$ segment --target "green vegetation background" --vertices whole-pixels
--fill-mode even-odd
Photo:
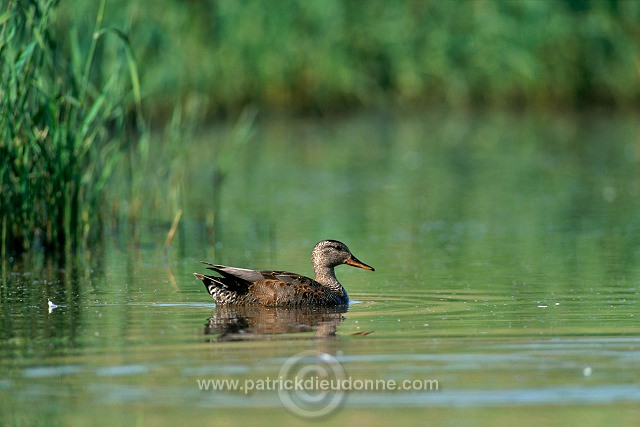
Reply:
[[[631,0],[374,0],[189,0],[110,0],[105,20],[128,33],[140,66],[143,91],[149,109],[171,111],[177,101],[211,113],[235,112],[250,102],[271,109],[320,112],[389,105],[416,106],[428,104],[456,107],[482,106],[581,107],[591,103],[620,106],[636,106],[640,100],[640,2]],[[92,22],[95,6],[90,1],[72,0],[60,3],[61,28]]]
[[[65,0],[0,0],[0,185],[0,247],[2,255],[42,248],[46,252],[69,252],[99,238],[106,213],[105,194],[112,192],[111,211],[135,218],[145,206],[144,197],[154,198],[149,176],[165,181],[176,210],[180,209],[181,146],[190,143],[198,127],[220,119],[238,122],[229,141],[218,141],[212,149],[216,154],[214,181],[220,183],[239,144],[249,138],[255,113],[331,114],[383,109],[502,109],[567,110],[600,107],[635,110],[640,104],[640,0],[213,0]],[[122,175],[114,185],[113,170]]]

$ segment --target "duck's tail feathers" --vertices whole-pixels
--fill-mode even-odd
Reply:
[[[198,279],[202,281],[211,297],[218,303],[226,303],[241,296],[246,294],[248,291],[249,283],[233,278],[214,276],[205,275],[194,272],[194,276]]]

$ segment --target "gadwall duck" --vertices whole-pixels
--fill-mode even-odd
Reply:
[[[253,270],[212,264],[207,262],[200,261],[212,267],[208,268],[218,273],[223,277],[203,275],[195,272],[194,276],[204,283],[209,293],[218,305],[237,304],[256,304],[268,306],[332,306],[349,304],[348,294],[335,276],[334,267],[344,264],[368,270],[374,271],[374,268],[360,261],[353,255],[345,244],[335,240],[325,240],[316,244],[312,251],[311,258],[315,274],[315,280],[298,274],[283,271]]]

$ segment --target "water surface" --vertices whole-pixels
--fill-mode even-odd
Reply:
[[[567,425],[635,425],[640,414],[640,127],[634,118],[589,116],[551,118],[494,114],[485,116],[428,115],[410,118],[381,115],[338,120],[266,121],[258,124],[254,139],[239,152],[221,187],[215,190],[215,152],[210,146],[229,135],[226,129],[213,129],[181,153],[184,170],[178,187],[184,215],[170,251],[162,252],[174,210],[170,200],[146,211],[137,231],[124,224],[110,227],[104,248],[61,267],[34,259],[23,262],[3,259],[0,325],[0,415],[7,425],[174,425],[178,423],[295,425],[309,421],[286,408],[277,390],[201,390],[199,380],[235,380],[244,385],[278,377],[294,355],[311,351],[334,359],[302,359],[300,368],[331,370],[335,359],[350,381],[437,381],[437,390],[351,390],[323,420],[330,424]],[[358,258],[376,268],[375,273],[343,266],[336,270],[353,301],[346,312],[217,309],[192,271],[204,272],[200,259],[242,267],[283,269],[311,275],[309,252],[316,241],[329,238],[345,241]],[[306,396],[322,403],[321,392]],[[48,298],[59,306],[49,311]]]

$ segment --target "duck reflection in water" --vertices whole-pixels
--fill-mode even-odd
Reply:
[[[284,338],[288,339],[292,338],[290,334],[303,334],[299,338],[331,338],[335,337],[338,324],[344,319],[343,315],[348,309],[347,305],[328,307],[271,307],[256,305],[239,306],[235,305],[217,306],[204,329],[205,335],[218,335],[215,341],[238,341],[275,339]]]

